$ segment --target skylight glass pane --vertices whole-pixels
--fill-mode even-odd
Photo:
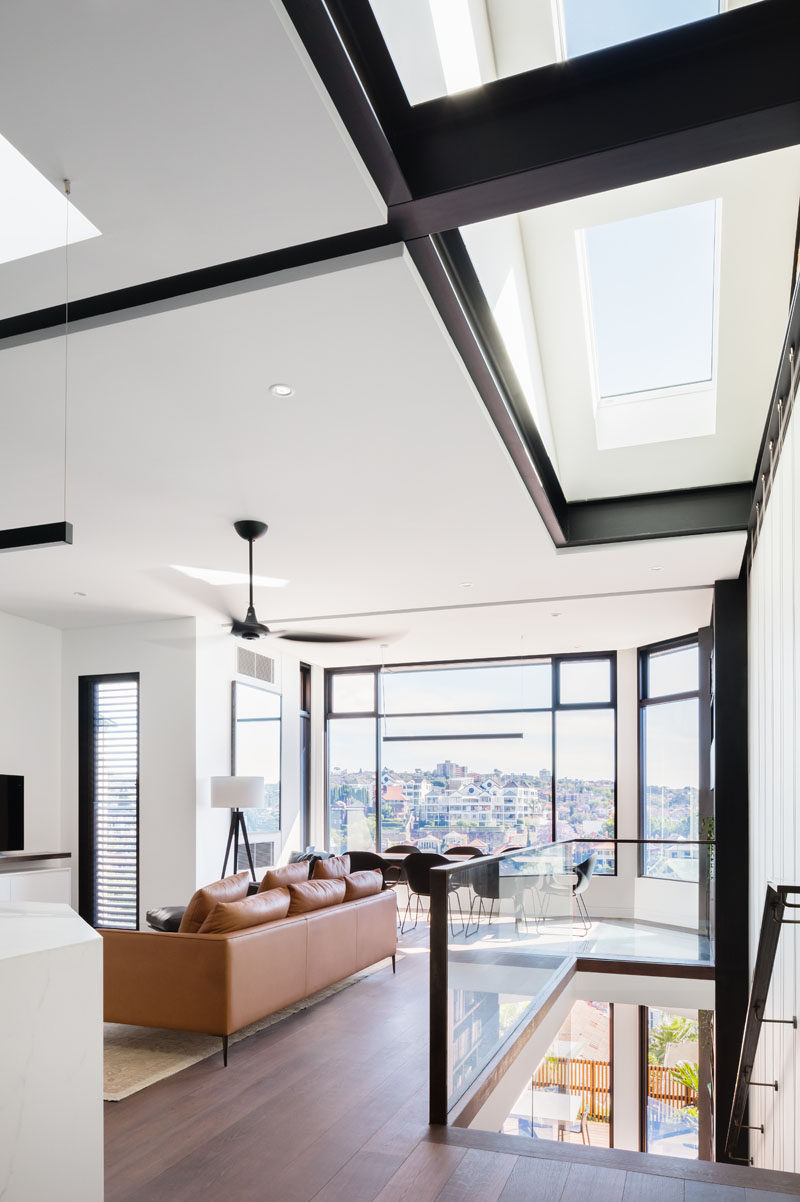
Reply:
[[[0,134],[0,264],[64,246],[66,239],[67,200],[63,192],[38,171],[13,145]],[[69,243],[75,242],[98,236],[101,232],[71,204],[69,210]]]
[[[716,201],[709,201],[593,227],[584,231],[590,305],[594,339],[595,365],[600,399],[710,381],[713,370]]]
[[[719,0],[562,0],[565,42],[568,57],[573,57],[662,31],[715,15],[719,12]]]

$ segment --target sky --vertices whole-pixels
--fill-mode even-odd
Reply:
[[[714,15],[719,11],[719,0],[562,0],[567,50],[570,58]]]
[[[609,397],[710,380],[713,366],[716,201],[711,200],[589,228],[584,231],[600,397]]]
[[[449,760],[477,773],[536,774],[541,770],[551,771],[551,710],[542,713],[466,714],[448,716],[434,713],[414,718],[387,716],[381,719],[381,736],[409,736],[409,740],[382,743],[382,766],[395,772],[434,771],[436,764]],[[519,704],[549,704],[550,664],[512,665],[484,668],[460,668],[387,673],[381,679],[384,708],[398,710],[510,708]],[[697,701],[661,705],[648,708],[649,740],[648,784],[672,787],[697,786]],[[557,710],[557,774],[561,777],[605,781],[614,779],[613,710]],[[373,719],[330,719],[330,766],[352,770],[375,771],[375,728]],[[574,700],[603,701],[609,697],[608,669],[594,661],[571,661],[562,664],[561,694]],[[697,649],[669,652],[654,659],[651,677],[653,695],[678,689],[688,691],[697,687]],[[336,677],[334,706],[371,704],[373,678],[343,675]],[[416,740],[413,735],[452,734],[507,734],[514,738]]]

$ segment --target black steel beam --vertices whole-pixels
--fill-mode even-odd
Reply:
[[[426,238],[409,242],[409,251],[484,404],[555,544],[562,547],[566,542],[567,504],[530,413],[523,417],[521,404],[514,404],[516,381],[500,339],[491,339],[491,332],[485,323],[479,325],[470,312],[472,302],[484,297],[480,289],[468,297],[462,290],[445,245],[440,241]]]
[[[69,306],[69,330],[73,332],[171,310],[285,282],[289,273],[321,274],[325,271],[347,267],[347,257],[400,244],[398,237],[387,224],[267,252],[88,297],[71,300]],[[0,320],[0,348],[63,335],[66,316],[65,305],[57,305]]]
[[[748,772],[747,582],[743,574],[736,580],[717,581],[715,585],[712,622],[714,643],[713,694],[715,833],[714,919],[716,984],[717,998],[725,998],[725,1005],[717,1005],[715,1029],[715,1139],[717,1160],[726,1161],[727,1116],[731,1113],[736,1086],[737,1068],[745,1025],[749,993]]]
[[[409,238],[786,147],[800,142],[800,78],[795,51],[800,41],[800,7],[795,0],[764,0],[757,4],[628,43],[487,84],[480,88],[413,107],[397,131],[388,131],[414,198],[391,206],[392,219],[404,237]]]
[[[567,544],[574,546],[746,530],[752,499],[752,484],[745,483],[645,494],[616,498],[569,503],[567,514]]]
[[[402,120],[408,104],[368,0],[346,0],[334,23],[323,0],[283,0],[283,4],[362,158],[388,205],[410,199],[411,194],[390,141],[390,129]]]

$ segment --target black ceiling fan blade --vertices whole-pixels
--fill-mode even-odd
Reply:
[[[282,633],[272,632],[275,636],[287,641],[314,643],[345,643],[367,641],[373,641],[380,636],[361,636],[357,635],[325,633],[316,631],[303,632],[295,631],[287,631]]]

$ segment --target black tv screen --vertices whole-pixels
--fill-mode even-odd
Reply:
[[[24,850],[24,780],[22,776],[0,774],[0,851]]]

